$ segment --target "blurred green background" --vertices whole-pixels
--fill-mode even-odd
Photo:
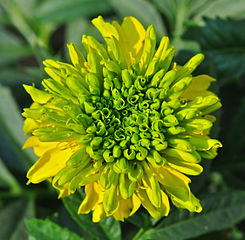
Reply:
[[[0,0],[0,7],[0,240],[53,240],[103,239],[107,240],[128,239],[164,239],[169,240],[186,239],[241,240],[245,239],[245,99],[245,0],[79,0]],[[200,214],[192,214],[172,208],[170,215],[166,218],[154,220],[143,209],[123,223],[119,223],[110,217],[97,224],[93,224],[90,215],[75,215],[83,194],[82,190],[73,196],[57,201],[57,193],[46,183],[36,185],[26,186],[27,180],[25,176],[27,170],[37,158],[31,151],[21,150],[25,139],[22,132],[23,120],[21,114],[23,107],[29,107],[31,100],[21,85],[34,83],[38,88],[45,75],[41,61],[47,58],[69,62],[67,43],[74,42],[82,51],[81,38],[82,34],[91,35],[102,41],[101,36],[89,21],[100,14],[107,20],[117,20],[121,22],[124,16],[135,16],[146,26],[154,23],[158,39],[167,34],[178,51],[175,60],[181,65],[197,52],[203,52],[206,56],[205,60],[194,74],[206,73],[218,80],[212,87],[221,99],[223,106],[216,114],[217,120],[212,132],[212,136],[222,141],[223,147],[215,160],[203,160],[205,171],[201,176],[193,177],[192,190],[202,201],[205,210]]]

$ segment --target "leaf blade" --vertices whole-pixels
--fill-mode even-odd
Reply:
[[[208,195],[202,202],[203,207],[204,211],[200,214],[191,214],[184,212],[184,210],[182,214],[177,214],[177,219],[175,219],[171,222],[170,216],[164,221],[155,228],[151,229],[147,231],[141,235],[134,238],[134,240],[159,239],[169,239],[174,240],[187,239],[199,236],[206,233],[213,231],[225,229],[232,226],[238,222],[245,218],[245,205],[244,201],[245,195],[245,191],[228,191],[230,192],[217,193]]]
[[[102,14],[107,13],[111,11],[111,7],[107,0],[76,0],[64,1],[56,0],[53,0],[49,1],[44,1],[37,10],[36,13],[36,17],[39,21],[57,23],[65,23],[70,22],[73,20],[78,19],[82,17],[89,17],[93,15]]]
[[[121,240],[121,230],[120,223],[117,221],[112,217],[108,217],[99,222],[99,224],[104,231],[107,235],[110,240]]]
[[[72,232],[65,228],[63,228],[57,224],[47,219],[43,220],[39,219],[31,219],[25,221],[29,236],[31,239],[36,240],[61,240],[59,239],[66,240],[83,240],[85,239],[78,236],[78,235]]]
[[[192,27],[185,33],[184,38],[197,41],[200,45],[203,52],[208,56],[211,63],[213,62],[215,69],[217,73],[217,82],[222,86],[223,86],[232,82],[239,79],[245,72],[245,33],[243,29],[245,25],[245,20],[233,20],[211,19],[205,18],[205,26],[201,27]]]

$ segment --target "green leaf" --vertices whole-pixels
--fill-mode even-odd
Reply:
[[[107,218],[99,222],[99,224],[104,231],[107,235],[109,240],[120,240],[121,238],[121,230],[120,223],[117,221],[112,217],[107,217]]]
[[[0,159],[0,186],[3,182],[5,186],[6,185],[10,188],[12,193],[19,193],[21,190],[21,188],[14,176],[13,176],[3,162],[1,158]]]
[[[187,41],[181,38],[182,34],[187,30],[188,26],[186,22],[190,21],[191,15],[193,15],[192,11],[191,10],[193,5],[199,1],[185,0],[174,0],[176,1],[168,0],[153,0],[153,1],[157,8],[164,16],[167,22],[166,24],[169,26],[170,34],[170,38],[173,46],[175,46],[177,50],[183,49],[192,51],[197,52],[199,51],[199,47],[197,43],[193,41]],[[204,0],[201,1],[205,2]]]
[[[165,27],[161,18],[161,16],[155,7],[151,2],[144,0],[110,0],[110,2],[115,9],[122,17],[129,16],[133,16],[137,18],[140,22],[144,24],[145,27],[154,24],[154,26],[156,30],[158,38],[162,37],[166,35],[166,31]]]
[[[52,29],[53,28],[48,25],[43,25],[40,23],[38,23],[33,19],[30,20],[22,10],[20,6],[19,6],[17,2],[13,1],[2,0],[2,6],[5,10],[11,23],[22,35],[26,40],[31,47],[33,52],[36,56],[37,60],[39,60],[40,63],[44,58],[46,58],[50,56],[49,50],[47,44],[48,37]],[[39,31],[40,37],[38,34]]]
[[[26,232],[25,230],[24,219],[26,218],[30,218],[34,217],[34,209],[33,202],[34,201],[30,200],[28,202],[25,200],[20,200],[13,202],[8,205],[2,209],[0,211],[0,224],[1,228],[0,235],[0,239],[7,240],[7,239],[12,240],[26,240],[27,238]]]
[[[191,40],[195,40],[199,43],[204,54],[208,56],[211,63],[213,60],[214,67],[217,73],[217,80],[220,85],[224,85],[240,78],[245,72],[245,31],[244,33],[245,20],[237,20],[205,19],[206,26],[200,27],[193,27],[188,30],[184,37]]]
[[[22,129],[23,124],[23,120],[21,117],[20,112],[16,103],[11,93],[9,88],[0,85],[0,94],[1,98],[0,105],[0,126],[1,124],[0,133],[0,148],[2,151],[4,160],[12,162],[13,167],[19,169],[21,165],[22,167],[27,168],[32,164],[34,159],[33,154],[29,151],[24,151],[21,149],[25,141],[25,138]]]
[[[125,220],[128,222],[138,227],[139,228],[144,227],[144,228],[148,226],[149,226],[150,222],[150,217],[148,213],[146,215],[144,212],[138,211],[137,212]]]
[[[57,0],[51,0],[47,1],[43,1],[43,2],[37,10],[35,15],[38,20],[43,21],[57,23],[65,23],[70,22],[73,20],[78,19],[82,17],[89,17],[93,15],[103,14],[107,13],[111,11],[111,9],[110,5],[107,0],[71,0],[67,1]]]
[[[159,11],[167,18],[168,22],[169,23],[171,28],[175,27],[174,26],[175,21],[176,17],[176,13],[177,3],[176,1],[168,0],[153,0],[154,3]]]
[[[227,139],[229,141],[229,145],[227,147],[229,148],[230,152],[233,156],[233,158],[239,158],[240,154],[245,151],[244,150],[245,134],[244,136],[245,128],[244,122],[245,116],[245,98],[244,96],[241,100],[241,102],[236,114],[232,122],[231,127],[228,134]]]
[[[190,25],[199,25],[203,24],[203,17],[215,18],[216,17],[231,17],[234,19],[243,19],[245,15],[244,0],[238,0],[234,3],[233,1],[227,0],[171,0],[153,0],[153,1],[157,8],[165,17],[169,26],[170,30],[170,34],[174,40],[174,44],[179,48],[186,44],[189,46],[185,46],[185,49],[195,49],[196,47],[190,42],[181,42],[180,36],[188,29]]]
[[[197,12],[197,13],[194,18],[197,22],[202,22],[203,20],[202,21],[203,16],[211,18],[221,17],[223,18],[227,17],[231,17],[234,19],[241,19],[245,17],[245,13],[244,0],[238,0],[234,1],[226,0],[209,0],[203,7],[201,11]],[[203,2],[203,0],[194,0],[191,2]]]
[[[232,119],[227,115],[231,115],[231,110],[228,108],[225,112],[224,118],[227,123],[230,127],[227,129],[224,140],[223,140],[225,148],[219,153],[221,153],[217,161],[214,162],[214,169],[222,174],[225,182],[227,185],[233,188],[238,188],[242,189],[245,188],[245,177],[244,173],[245,169],[245,151],[244,147],[245,137],[244,135],[245,129],[244,121],[245,117],[245,97],[241,97],[241,103],[234,109],[234,105],[231,105],[233,109],[234,115]],[[230,96],[234,98],[238,96]],[[224,103],[224,107],[228,107],[225,104]]]
[[[83,199],[82,195],[77,191],[76,193],[70,196],[66,197],[62,199],[65,206],[68,211],[73,219],[83,230],[89,236],[97,240],[105,240],[110,239],[104,231],[102,227],[101,227],[99,223],[93,223],[91,218],[91,214],[78,214],[77,212],[80,205]]]
[[[170,31],[173,36],[173,38],[179,38],[182,34],[186,28],[184,22],[185,24],[186,19],[188,19],[190,14],[189,13],[190,6],[189,5],[189,1],[187,0],[178,0],[174,1],[170,0],[154,0],[154,2],[158,8],[164,15],[168,21],[169,27],[170,27]]]
[[[193,213],[189,213],[184,210],[180,212],[176,212],[167,217],[156,227],[142,232],[134,237],[134,240],[158,239],[167,240],[180,240],[192,238],[214,231],[225,229],[233,226],[240,221],[245,218],[245,191],[234,191],[230,190],[229,192],[226,192],[210,194],[202,201],[203,211],[199,214]]]
[[[0,45],[8,45],[13,46],[20,45],[22,42],[16,35],[7,30],[2,26],[0,26]]]
[[[19,59],[23,59],[23,58],[31,55],[32,53],[32,51],[30,47],[29,46],[19,45],[15,46],[5,45],[0,45],[0,65],[2,66],[18,60]]]
[[[13,62],[17,60],[31,55],[32,53],[32,49],[27,45],[26,45],[20,41],[20,39],[16,37],[17,36],[13,34],[1,27],[0,28],[0,66],[2,66]]]
[[[12,135],[18,144],[21,146],[23,145],[25,140],[24,135],[22,129],[23,124],[23,120],[20,114],[20,112],[16,103],[9,89],[0,85],[0,94],[1,98],[0,105],[0,120]]]
[[[39,67],[29,67],[25,68],[23,66],[19,67],[3,67],[5,68],[1,69],[0,82],[1,83],[6,86],[18,86],[18,91],[20,87],[21,88],[25,89],[22,86],[23,83],[28,84],[32,84],[33,82],[38,84],[40,83],[40,79],[42,79],[42,72]],[[23,98],[23,92],[21,92],[22,96]]]
[[[35,240],[82,240],[85,239],[78,236],[78,235],[72,232],[65,228],[63,228],[57,224],[47,219],[43,220],[39,219],[31,219],[25,221],[27,229],[29,236],[30,239]]]
[[[34,16],[34,12],[33,9],[35,9],[38,5],[39,0],[15,0],[16,4],[20,7],[21,11],[23,12],[25,16],[29,18],[30,17]]]

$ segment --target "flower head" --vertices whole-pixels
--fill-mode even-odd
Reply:
[[[81,204],[78,213],[88,213],[93,210],[93,221],[99,221],[107,216],[111,216],[120,221],[135,213],[141,205],[155,218],[168,215],[169,211],[169,197],[175,206],[187,209],[192,212],[200,212],[202,208],[198,200],[191,192],[189,186],[190,180],[186,175],[199,175],[203,169],[199,164],[202,158],[213,159],[216,155],[217,148],[221,147],[221,143],[207,136],[215,118],[209,114],[221,107],[218,97],[207,89],[214,79],[206,75],[192,76],[191,74],[204,58],[203,54],[198,54],[192,58],[182,67],[171,63],[175,53],[175,47],[169,48],[169,38],[163,37],[156,51],[156,35],[153,24],[145,30],[138,20],[133,17],[125,17],[121,26],[116,22],[106,23],[101,16],[92,20],[106,41],[103,45],[91,36],[83,35],[82,44],[87,54],[86,59],[73,43],[68,45],[72,65],[52,60],[44,60],[45,70],[50,77],[42,81],[45,91],[37,89],[33,86],[23,85],[34,101],[30,108],[24,109],[23,115],[26,119],[24,126],[25,135],[33,134],[25,143],[24,148],[33,147],[35,154],[40,157],[27,173],[28,183],[38,183],[47,179],[51,181],[54,188],[60,191],[59,197],[64,197],[74,193],[79,188],[85,186],[86,197]]]

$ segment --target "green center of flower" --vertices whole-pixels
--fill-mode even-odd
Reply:
[[[86,149],[91,158],[100,160],[102,155],[104,161],[108,163],[118,161],[119,166],[118,173],[127,165],[126,161],[130,160],[137,161],[142,161],[146,159],[151,162],[153,166],[158,167],[162,166],[166,160],[161,153],[168,145],[166,136],[183,132],[185,129],[179,125],[179,121],[175,115],[175,110],[181,107],[181,101],[173,96],[175,92],[171,92],[167,86],[171,84],[171,74],[165,74],[164,70],[159,71],[154,77],[143,77],[134,69],[138,66],[133,65],[127,69],[123,70],[121,77],[104,69],[104,88],[102,96],[91,95],[84,104],[85,110],[88,117],[86,132],[87,145]]]

